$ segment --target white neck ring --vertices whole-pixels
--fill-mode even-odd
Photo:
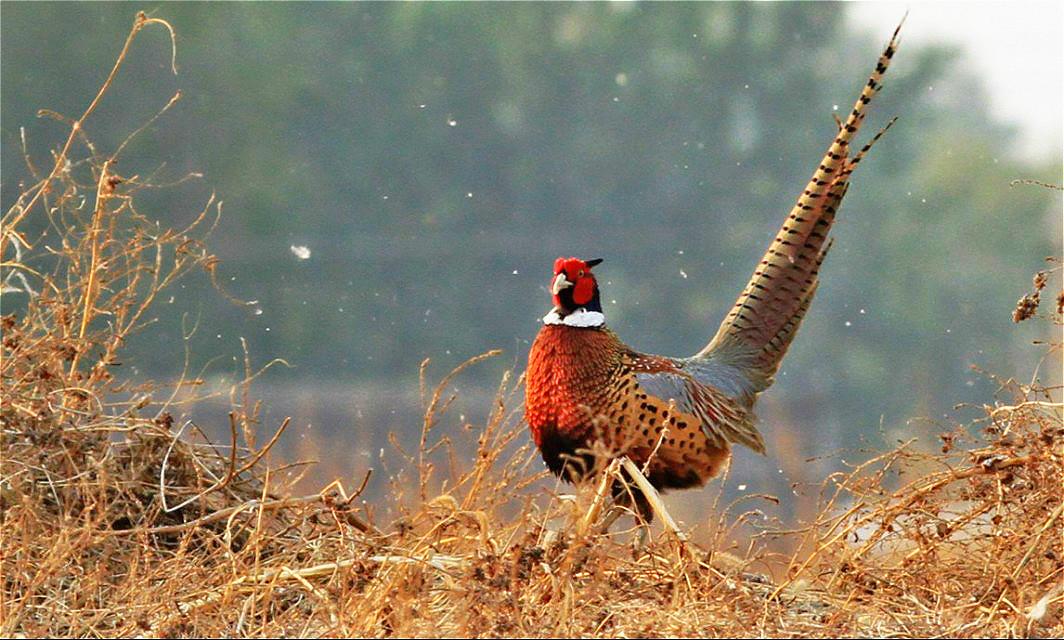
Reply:
[[[583,308],[581,308],[563,317],[559,315],[557,311],[553,310],[542,318],[543,323],[549,325],[560,325],[585,328],[598,327],[605,324],[604,313],[595,311],[588,311]]]

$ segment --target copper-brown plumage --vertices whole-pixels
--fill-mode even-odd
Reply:
[[[819,270],[831,244],[828,235],[855,168],[882,131],[855,155],[849,149],[865,118],[867,105],[881,88],[881,81],[897,47],[897,29],[846,120],[839,122],[838,133],[730,312],[706,347],[690,358],[671,358],[640,353],[626,346],[605,324],[598,286],[591,268],[600,260],[557,259],[551,289],[554,305],[530,351],[526,388],[526,416],[535,442],[550,470],[571,482],[586,476],[606,456],[626,455],[647,471],[648,479],[659,489],[699,486],[718,473],[734,444],[742,444],[764,454],[764,443],[754,424],[753,404],[760,393],[769,387],[817,290]]]
[[[551,470],[571,481],[591,470],[593,458],[575,454],[597,440],[609,451],[622,452],[643,465],[649,458],[648,477],[658,488],[683,488],[702,484],[706,479],[715,475],[728,454],[727,444],[706,432],[701,426],[708,420],[735,419],[731,414],[741,410],[718,391],[688,376],[688,383],[701,397],[699,403],[706,415],[695,415],[673,401],[650,393],[639,384],[638,374],[686,375],[672,359],[641,354],[626,347],[611,330],[546,325],[532,346],[527,381],[526,415],[535,441]],[[570,470],[565,471],[566,456],[572,456]]]

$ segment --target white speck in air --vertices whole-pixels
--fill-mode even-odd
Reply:
[[[688,274],[682,269],[680,271],[680,276],[681,274],[682,278],[686,279],[688,278]]]
[[[307,247],[303,245],[290,245],[290,251],[300,260],[308,260],[311,256],[311,250]]]
[[[617,85],[622,87],[627,86],[628,82],[628,77],[626,73],[622,72],[615,75],[615,82]]]
[[[863,315],[866,314],[866,310],[864,308],[860,308],[862,309],[859,309],[859,313]]]
[[[851,321],[846,321],[845,324],[846,327],[851,327],[852,325]]]
[[[747,485],[745,484],[741,484],[736,488],[740,491],[744,491],[747,489]]]
[[[834,104],[832,108],[833,108],[833,111],[837,111],[839,110],[839,106],[838,104]]]
[[[452,117],[448,117],[447,124],[451,127],[456,127],[458,123],[456,119]]]

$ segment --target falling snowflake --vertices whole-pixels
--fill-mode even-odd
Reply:
[[[311,256],[311,250],[307,247],[303,245],[290,245],[290,251],[300,260],[308,260]]]

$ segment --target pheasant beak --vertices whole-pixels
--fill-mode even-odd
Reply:
[[[573,283],[567,280],[564,273],[559,273],[553,281],[551,289],[552,295],[557,295],[566,288],[573,286]]]

